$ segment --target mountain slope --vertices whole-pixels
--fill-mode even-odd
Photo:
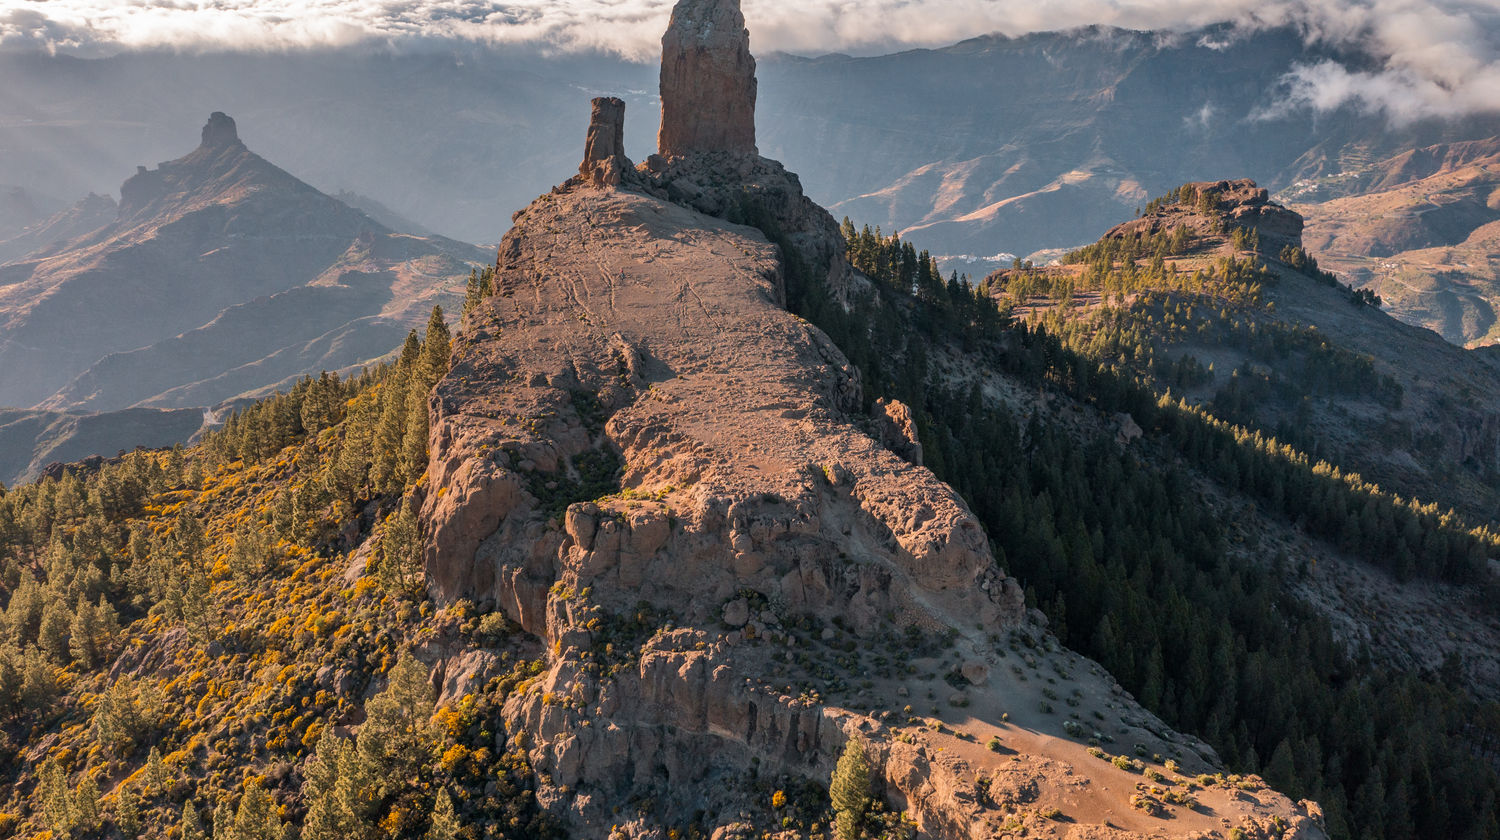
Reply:
[[[216,113],[204,130],[202,145],[188,156],[139,173],[123,184],[117,218],[97,231],[40,249],[0,270],[0,403],[111,410],[155,399],[165,406],[213,403],[273,385],[297,373],[357,365],[384,354],[404,328],[420,322],[434,303],[451,304],[478,251],[451,241],[396,235],[350,207],[321,194],[247,150],[239,140],[233,120]],[[253,364],[265,369],[228,385],[197,387],[190,403],[161,394]],[[328,353],[302,360],[312,367],[262,362],[291,344],[306,345],[327,336]],[[379,333],[378,341],[337,341],[331,337],[364,320]],[[306,306],[309,295],[337,305]]]
[[[0,485],[35,479],[49,465],[77,462],[96,455],[112,457],[118,452],[133,450],[138,447],[163,448],[186,442],[204,426],[204,413],[197,409],[168,410],[134,409],[98,414],[79,412],[57,412],[22,409],[0,409]]]
[[[113,221],[119,212],[116,203],[111,197],[91,194],[72,206],[45,218],[37,219],[23,228],[0,234],[0,265],[29,254],[95,231]]]
[[[1405,495],[1435,500],[1462,510],[1476,522],[1493,522],[1500,504],[1491,479],[1500,468],[1500,387],[1491,357],[1454,347],[1432,332],[1394,319],[1323,271],[1303,247],[1301,217],[1272,203],[1251,181],[1188,184],[1152,204],[1143,218],[1114,228],[1100,242],[1064,258],[1065,265],[1000,272],[990,278],[987,289],[1019,313],[1099,355],[1119,346],[1121,366],[1148,378],[1159,389],[1205,405],[1227,419],[1263,429]]]
[[[1283,193],[1309,219],[1308,244],[1323,257],[1323,264],[1356,284],[1374,289],[1398,318],[1433,329],[1449,341],[1466,347],[1497,342],[1496,304],[1500,302],[1500,187],[1500,137],[1479,141],[1438,145],[1410,151],[1340,177],[1300,183]]]
[[[1212,28],[1178,35],[1099,28],[1012,38],[988,36],[941,49],[867,58],[836,56],[768,62],[766,72],[767,150],[806,172],[809,192],[830,202],[836,213],[914,235],[937,254],[1021,253],[1093,241],[1098,231],[1176,184],[1239,172],[1278,188],[1296,180],[1340,171],[1342,154],[1355,147],[1378,156],[1445,139],[1470,139],[1493,119],[1392,127],[1348,109],[1320,116],[1283,109],[1278,80],[1293,66],[1333,58],[1360,61],[1305,42],[1299,33],[1276,29],[1247,33]]]
[[[1482,697],[1500,697],[1500,663],[1492,653],[1499,641],[1483,595],[1494,587],[1488,567],[1499,500],[1494,490],[1499,374],[1492,357],[1453,346],[1431,332],[1397,321],[1323,271],[1301,248],[1299,217],[1273,203],[1251,181],[1188,184],[1151,204],[1142,218],[1117,226],[1097,243],[1044,270],[1017,268],[991,276],[983,289],[1023,319],[1074,349],[1135,379],[1170,404],[1254,431],[1241,433],[1274,451],[1310,453],[1305,465],[1387,496],[1420,516],[1442,518],[1464,529],[1486,525],[1480,544],[1443,548],[1422,561],[1423,545],[1384,523],[1407,515],[1359,503],[1347,510],[1325,500],[1309,506],[1295,499],[1295,485],[1242,460],[1218,465],[1219,478],[1237,491],[1261,493],[1257,505],[1294,520],[1315,542],[1277,550],[1299,564],[1301,596],[1329,613],[1350,642],[1370,646],[1382,660],[1407,668],[1436,670],[1448,656],[1463,661],[1468,687]],[[1358,605],[1366,597],[1378,597],[1384,607],[1374,614]],[[1436,502],[1455,510],[1413,507],[1402,499]],[[1361,557],[1376,570],[1358,568]]]

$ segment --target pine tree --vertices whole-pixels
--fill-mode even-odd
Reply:
[[[419,523],[412,496],[406,496],[400,509],[387,518],[379,546],[379,558],[376,570],[376,578],[387,591],[397,595],[414,596],[420,593],[421,549]]]
[[[466,317],[485,299],[492,295],[493,289],[494,266],[488,266],[483,271],[471,270],[471,275],[466,288],[466,296],[461,312],[461,317]]]
[[[340,840],[353,835],[352,816],[337,794],[341,753],[349,747],[346,742],[331,733],[331,729],[325,729],[316,744],[313,761],[309,762],[301,790],[302,799],[309,809],[302,826],[302,840]]]
[[[404,446],[408,401],[408,390],[421,358],[421,344],[414,329],[408,335],[399,359],[380,387],[380,411],[371,448],[372,459],[370,477],[377,493],[387,494],[397,492],[404,483],[401,469]]]
[[[201,818],[197,809],[190,800],[182,805],[181,828],[181,840],[207,840]]]
[[[154,746],[150,750],[143,770],[142,783],[145,795],[154,797],[165,795],[170,784],[169,775],[158,748]]]
[[[341,741],[338,756],[338,769],[333,796],[340,814],[355,831],[372,824],[382,796],[385,769],[367,759],[354,744],[348,741]]]
[[[96,783],[91,775],[85,773],[71,804],[71,817],[74,828],[90,835],[98,831],[101,825],[100,800],[100,792]]]
[[[68,630],[71,623],[71,618],[62,602],[54,596],[44,606],[38,632],[37,645],[49,655],[53,662],[65,663],[70,657]]]
[[[856,737],[847,741],[831,778],[829,790],[833,808],[837,821],[837,833],[840,840],[857,840],[861,825],[870,803],[871,792],[868,761],[862,741]]]
[[[139,835],[141,827],[140,798],[133,785],[123,783],[117,792],[114,822],[126,838],[133,838]]]
[[[424,392],[430,389],[448,370],[451,353],[451,334],[445,320],[441,306],[435,306],[430,317],[422,349],[422,366],[424,386]]]
[[[264,789],[262,781],[257,778],[247,783],[234,819],[232,831],[232,840],[281,840],[282,828],[281,820],[273,799]]]
[[[424,840],[456,840],[459,831],[462,826],[456,815],[451,797],[446,790],[441,790],[436,794],[429,828],[424,836]]]
[[[272,551],[270,536],[264,529],[252,526],[250,522],[244,522],[236,529],[229,557],[229,569],[237,581],[243,583],[263,572],[270,558]]]
[[[22,658],[19,650],[13,643],[0,644],[0,720],[8,718],[19,712],[23,690]]]
[[[400,786],[414,777],[417,769],[428,761],[437,741],[435,728],[431,720],[434,698],[427,669],[410,654],[404,654],[389,673],[387,688],[366,703],[367,718],[357,737],[358,752],[373,766],[383,768],[386,783]]]
[[[97,617],[94,606],[86,600],[80,600],[69,629],[69,650],[71,659],[85,669],[93,668],[98,658],[98,651],[96,647],[96,639],[98,635]]]
[[[211,835],[214,840],[238,840],[234,836],[234,815],[227,801],[227,797],[219,801],[215,806],[212,817],[212,826]]]
[[[74,810],[71,793],[65,776],[60,766],[50,758],[40,768],[37,789],[44,821],[56,836],[65,837],[71,833],[74,825]]]
[[[22,678],[22,707],[37,710],[46,708],[52,701],[58,692],[58,682],[57,671],[46,655],[38,648],[33,647],[27,649],[23,655]]]
[[[211,593],[212,587],[207,568],[195,567],[189,569],[183,589],[180,609],[184,623],[193,637],[200,642],[208,642],[213,638],[218,616],[216,604]]]
[[[415,484],[428,467],[428,435],[429,431],[428,396],[430,389],[413,387],[408,394],[406,412],[406,427],[402,443],[401,462],[401,477],[403,485]]]

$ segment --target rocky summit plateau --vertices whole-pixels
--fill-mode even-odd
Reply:
[[[991,553],[984,530],[961,498],[922,465],[909,410],[898,402],[865,416],[858,374],[827,335],[784,309],[791,259],[836,293],[871,283],[846,263],[834,219],[804,197],[796,177],[754,151],[753,125],[734,116],[755,97],[747,34],[735,0],[683,0],[663,41],[661,148],[635,169],[620,149],[623,102],[596,99],[580,174],[520,212],[501,245],[492,294],[469,314],[430,403],[430,489],[421,513],[429,589],[441,604],[464,599],[502,611],[549,651],[539,684],[507,701],[503,718],[545,781],[538,799],[581,836],[654,836],[651,825],[708,813],[717,838],[748,832],[734,816],[749,805],[733,781],[747,772],[826,781],[850,741],[864,745],[875,793],[925,837],[978,838],[1017,832],[1073,838],[1204,837],[1232,825],[1243,836],[1322,837],[1318,809],[1257,787],[1254,796],[1211,787],[1166,821],[1132,805],[1139,776],[1090,754],[1086,726],[1034,711],[1052,689],[1025,677],[1009,647],[1018,636],[1031,640],[1074,704],[1124,724],[1115,735],[1191,774],[1220,772],[1213,750],[1147,714],[1097,665],[1058,646]],[[847,668],[828,692],[795,690],[809,656],[836,655]],[[904,650],[919,675],[874,678],[870,659]],[[643,615],[666,621],[666,631],[632,641],[628,627]],[[649,822],[619,814],[619,803],[647,797],[655,804]],[[750,204],[775,234],[727,221]],[[484,663],[468,663],[461,685],[489,678]],[[1013,811],[1017,803],[1068,816],[1062,821]],[[931,706],[931,728],[906,726]],[[679,66],[698,68],[683,85]]]

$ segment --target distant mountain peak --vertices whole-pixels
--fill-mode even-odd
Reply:
[[[233,118],[222,112],[215,111],[211,114],[208,121],[202,130],[201,139],[201,146],[205,148],[222,148],[241,144],[237,132],[237,127]]]

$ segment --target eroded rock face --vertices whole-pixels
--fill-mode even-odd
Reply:
[[[633,165],[624,154],[624,133],[625,101],[611,97],[602,97],[592,100],[592,112],[586,142],[584,159],[580,167],[580,177],[595,186],[618,186],[624,174],[632,169]]]
[[[888,448],[910,462],[920,467],[923,463],[923,452],[914,415],[908,406],[897,400],[887,400],[882,398],[875,402],[875,417],[881,442]]]
[[[668,158],[705,152],[756,154],[755,111],[757,88],[754,59],[749,48],[749,36],[738,0],[680,0],[674,8],[668,30],[663,38],[663,55],[660,82],[662,118],[658,141],[660,154]]]
[[[503,241],[496,295],[475,311],[457,342],[454,365],[434,396],[430,471],[436,488],[425,508],[428,581],[439,598],[491,601],[557,652],[547,691],[580,699],[580,708],[544,706],[537,697],[517,698],[511,711],[518,726],[539,736],[536,761],[563,784],[611,791],[632,762],[654,762],[681,749],[658,729],[668,723],[738,750],[736,762],[757,755],[803,772],[826,773],[842,740],[820,708],[786,703],[745,684],[762,667],[755,656],[736,657],[725,620],[745,623],[738,636],[759,638],[799,616],[835,617],[862,634],[904,626],[963,626],[980,639],[1024,621],[1023,593],[995,565],[980,526],[951,488],[866,435],[850,415],[860,401],[853,369],[824,335],[782,310],[779,254],[760,234],[651,197],[577,187],[537,203]],[[644,602],[679,629],[646,640],[636,668],[603,681],[587,667],[599,637],[590,620],[633,613]],[[579,473],[616,458],[626,496],[595,498],[576,483]],[[749,590],[775,609],[736,604]],[[586,825],[608,814],[578,813]]]

